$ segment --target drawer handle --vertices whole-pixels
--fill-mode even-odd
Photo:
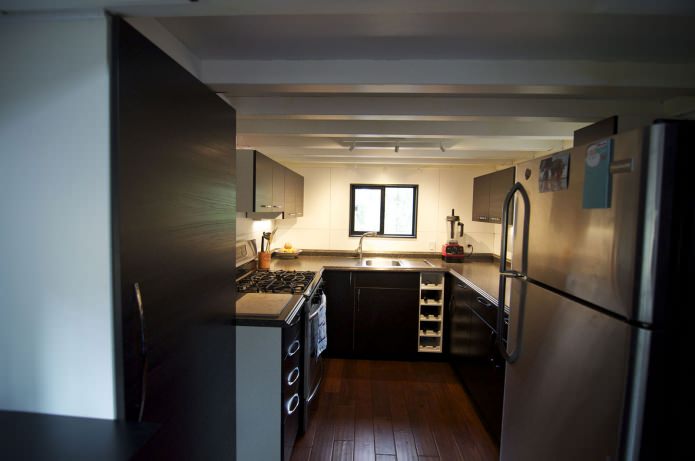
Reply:
[[[288,416],[293,414],[297,409],[299,405],[300,401],[299,395],[296,392],[287,403],[286,405],[287,411]]]
[[[476,301],[488,308],[492,308],[493,306],[491,303],[482,297],[476,297]]]
[[[287,380],[288,387],[289,386],[291,386],[296,383],[300,376],[300,372],[299,367],[295,367],[289,374]]]
[[[301,344],[299,340],[294,340],[288,348],[288,357],[290,357],[296,354],[299,350],[301,346]]]

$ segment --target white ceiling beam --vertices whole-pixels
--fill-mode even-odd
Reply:
[[[563,148],[562,140],[546,140],[523,138],[497,137],[468,137],[464,138],[458,138],[440,139],[447,142],[447,150],[468,151],[515,151],[524,152],[555,151]],[[237,147],[242,148],[254,148],[261,149],[266,147],[284,149],[288,151],[321,150],[341,150],[347,147],[342,139],[296,136],[270,135],[253,135],[237,134]]]
[[[341,150],[325,149],[304,150],[273,147],[269,147],[261,152],[273,157],[315,159],[338,157],[343,156],[357,158],[420,158],[443,159],[452,158],[456,159],[487,158],[511,159],[518,158],[533,158],[536,152],[482,150],[447,150],[443,153],[438,149],[408,149],[401,147],[398,153],[394,152],[394,148],[370,149],[355,149],[351,152],[346,148]]]
[[[329,96],[319,97],[223,97],[236,109],[238,119],[268,119],[343,120],[358,119],[404,120],[473,121],[491,118],[508,118],[520,121],[528,121],[534,118],[559,121],[592,122],[612,115],[663,114],[664,108],[660,100],[598,100],[555,98],[486,98],[464,97],[401,97]]]
[[[357,158],[342,156],[320,159],[290,159],[276,158],[277,161],[284,164],[309,165],[340,165],[353,166],[363,164],[390,166],[388,165],[408,165],[425,166],[448,165],[478,165],[482,164],[511,165],[515,161],[508,159],[490,158],[456,159],[404,158],[402,157],[394,158],[379,157],[375,158]]]
[[[376,137],[411,138],[430,138],[476,136],[511,137],[542,139],[572,139],[574,131],[588,125],[584,123],[564,122],[437,122],[365,121],[333,121],[317,120],[313,121],[291,120],[242,120],[237,120],[237,134],[266,134],[299,135],[317,137],[372,138]]]
[[[239,95],[245,88],[251,95],[255,91],[309,93],[394,93],[495,94],[621,97],[621,93],[646,97],[663,95],[675,97],[695,95],[695,63],[599,62],[595,61],[525,60],[280,60],[265,61],[244,60],[201,60],[201,79],[216,91]]]
[[[200,59],[189,50],[178,38],[173,35],[156,20],[152,18],[142,17],[127,18],[127,22],[146,37],[194,76],[200,80],[201,68]]]

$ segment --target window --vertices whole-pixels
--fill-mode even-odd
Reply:
[[[366,232],[376,232],[380,235],[392,237],[416,237],[417,205],[417,199],[418,185],[381,185],[351,184],[350,205],[350,236],[359,236]]]

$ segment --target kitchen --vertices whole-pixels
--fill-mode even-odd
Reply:
[[[483,302],[494,302],[500,289],[496,285],[499,268],[492,270],[494,282],[487,284],[476,279],[474,268],[486,263],[472,262],[478,257],[493,259],[502,255],[502,225],[474,218],[475,179],[510,167],[572,147],[573,132],[600,120],[618,113],[618,132],[623,133],[647,124],[652,118],[680,116],[687,118],[692,109],[688,103],[692,90],[688,64],[663,61],[656,57],[658,53],[645,49],[642,55],[626,47],[621,50],[625,59],[653,59],[649,64],[635,64],[635,75],[640,75],[641,82],[627,80],[619,84],[608,85],[609,78],[582,89],[582,84],[590,84],[587,74],[602,68],[609,74],[620,66],[609,62],[602,67],[595,63],[573,68],[574,76],[560,70],[566,64],[548,62],[541,64],[528,61],[521,64],[499,60],[485,73],[483,64],[468,63],[481,74],[463,72],[449,59],[458,52],[453,50],[432,56],[433,61],[415,67],[415,74],[406,71],[421,55],[415,56],[415,51],[401,56],[410,62],[378,60],[395,51],[382,44],[383,48],[375,47],[372,56],[377,60],[370,64],[354,60],[356,49],[346,45],[342,61],[337,47],[316,55],[317,61],[307,60],[303,63],[305,74],[298,74],[291,60],[281,62],[276,60],[278,54],[268,54],[269,49],[278,47],[277,52],[298,60],[311,57],[301,54],[302,46],[297,46],[293,57],[289,50],[278,45],[277,36],[259,37],[258,42],[267,44],[257,49],[257,60],[245,58],[239,54],[239,46],[228,52],[231,60],[215,59],[217,51],[206,48],[204,41],[196,43],[191,34],[202,27],[214,32],[216,26],[201,19],[187,24],[185,18],[164,14],[150,16],[124,6],[124,14],[133,16],[132,23],[178,62],[225,99],[236,109],[237,146],[239,150],[256,149],[301,176],[304,181],[303,216],[271,220],[256,220],[235,209],[233,216],[237,219],[218,221],[219,225],[235,236],[231,242],[226,238],[207,248],[211,251],[225,248],[228,253],[233,251],[234,241],[255,240],[260,244],[262,232],[270,232],[277,227],[270,250],[291,242],[293,248],[302,250],[297,259],[272,258],[271,268],[291,267],[295,263],[305,264],[317,258],[352,257],[353,264],[357,264],[355,254],[360,238],[350,235],[350,185],[417,186],[417,211],[412,214],[417,218],[413,228],[416,232],[416,238],[365,237],[362,242],[363,259],[379,266],[384,261],[374,259],[378,254],[402,265],[401,270],[375,271],[406,276],[427,272],[442,273],[437,270],[424,272],[422,267],[405,267],[409,261],[427,259],[432,265],[443,264],[438,254],[451,237],[449,216],[458,216],[463,225],[463,236],[459,235],[459,228],[455,225],[455,234],[465,254],[465,263],[450,263],[460,268],[454,272],[481,290],[472,300],[484,293]],[[81,400],[76,398],[41,399],[20,393],[14,388],[5,398],[2,408],[65,415],[114,419],[122,417],[116,405],[112,409],[107,402],[118,402],[118,388],[108,383],[118,381],[118,358],[114,370],[95,371],[89,388],[97,391],[85,395]],[[405,376],[416,368],[410,365],[400,369],[387,360],[382,367],[362,369],[361,362],[352,362],[352,358],[333,356],[331,350],[336,338],[331,321],[331,293],[327,288],[327,338],[325,381],[319,396],[350,391],[341,384],[353,372],[358,377],[371,373],[388,381],[388,376]],[[439,435],[434,434],[429,444],[413,436],[413,442],[418,455],[441,455],[446,460],[446,453],[462,455],[462,451],[469,449],[464,436],[495,443],[485,427],[479,404],[473,402],[459,413],[471,418],[465,423],[457,423],[462,427],[474,427],[472,434],[444,428]],[[419,297],[419,282],[405,290],[400,286],[375,285],[366,279],[375,269],[355,265],[347,269],[332,262],[310,270],[318,272],[323,267],[335,276],[330,282],[340,285],[340,275],[348,275],[348,295],[367,296],[377,300],[383,290],[408,291],[398,295],[408,299],[414,290]],[[133,300],[130,320],[137,326],[137,300],[141,297],[146,328],[153,329],[155,324],[164,319],[146,314],[159,300],[152,296],[152,285],[147,279],[114,278],[114,290]],[[110,334],[102,322],[94,330],[102,332],[102,339],[90,338],[91,343],[100,345],[90,349],[95,354],[102,354],[108,364],[113,352]],[[444,376],[440,369],[432,368],[430,374],[452,389],[464,392],[457,378],[449,368]],[[17,281],[13,274],[13,285],[2,285],[10,299],[22,299],[20,293],[41,293]],[[394,448],[409,446],[408,430],[402,426],[392,425]],[[122,251],[127,256],[143,251],[150,255],[148,247],[134,240],[126,241]],[[79,183],[95,194],[94,198],[102,197],[106,204],[94,209],[110,209],[110,195],[92,184]],[[78,353],[70,346],[63,357],[73,357],[75,363],[97,363],[96,358]],[[381,421],[393,412],[404,414],[401,406],[386,408],[377,404],[373,410],[382,413],[372,417]],[[342,435],[333,449],[349,451],[349,431],[340,423]],[[104,136],[93,145],[107,146],[106,153],[113,149],[105,133],[85,121],[79,121]],[[143,407],[132,395],[128,404],[127,419],[139,417],[137,409]],[[295,454],[311,456],[313,446],[300,439]],[[140,352],[156,363],[161,363],[160,350],[155,347]],[[64,371],[56,382],[68,386],[78,371]],[[453,289],[458,278],[450,271],[444,279],[444,291]],[[9,192],[21,197],[22,186],[8,176],[3,183],[13,185]],[[172,116],[169,120],[171,133],[186,132],[186,122],[178,125]],[[686,49],[691,37],[677,27],[671,27]],[[432,359],[413,361],[427,367],[447,364],[447,360]],[[30,235],[16,226],[17,231],[4,241],[16,242]],[[58,335],[52,344],[55,357],[61,359],[58,354],[66,340]],[[185,54],[187,47],[208,58],[197,63]],[[578,163],[573,160],[569,169],[569,184],[572,188],[577,176],[575,167]],[[145,417],[157,400],[157,392],[146,398]],[[144,167],[150,169],[152,165],[133,162],[124,171],[135,172]],[[27,247],[2,248],[12,261],[19,257],[17,249]],[[552,94],[565,83],[571,87],[560,100]],[[96,263],[93,256],[84,255],[83,266],[94,268]],[[70,233],[70,226],[63,225],[58,229],[65,229],[64,242],[76,240]],[[258,25],[259,17],[233,19],[238,22]],[[190,237],[187,243],[195,242],[195,227],[187,227],[185,235]],[[231,273],[232,267],[223,267],[222,259],[214,259],[223,274]],[[192,253],[178,252],[174,247],[166,247],[185,261]],[[147,126],[153,120],[145,118],[127,127]],[[109,257],[101,257],[97,267],[110,268]],[[24,309],[16,312],[26,323],[31,310]],[[372,88],[366,85],[347,98],[345,92],[356,91],[360,82],[374,84]],[[157,389],[157,376],[150,375],[149,390]],[[333,63],[319,63],[329,52],[336,58]],[[127,264],[120,268],[122,275],[139,267]],[[117,202],[128,199],[129,188],[123,188]],[[132,377],[140,378],[140,359],[132,371]],[[323,65],[320,81],[325,87],[317,88],[316,72]],[[550,89],[531,88],[534,82],[552,85]],[[11,376],[25,377],[24,371],[12,367]],[[448,326],[443,325],[443,347],[447,347]],[[483,81],[489,82],[488,89],[478,86],[474,97],[470,92]],[[214,109],[224,113],[224,108],[203,97]],[[677,47],[673,47],[671,59],[682,59]],[[101,312],[99,321],[110,318],[111,309]],[[166,241],[148,243],[154,248],[165,248]],[[196,199],[192,196],[182,198],[186,208]],[[111,248],[108,242],[94,243],[94,248]],[[21,341],[12,332],[3,330],[3,336]],[[57,326],[66,322],[59,315],[51,320]],[[43,213],[55,222],[60,223],[60,218],[53,213]],[[439,16],[439,27],[445,28],[452,26]],[[98,223],[108,236],[108,220]],[[391,447],[380,449],[379,455],[391,455]],[[270,16],[263,30],[273,30],[267,26],[278,19]],[[83,218],[76,209],[72,216],[75,223]],[[26,374],[27,383],[44,382]],[[364,337],[353,324],[352,332],[356,338]],[[136,184],[146,190],[147,183],[126,182],[129,187]],[[174,264],[178,256],[172,256],[170,262],[172,271],[179,268]],[[403,44],[414,43],[419,38],[405,37]],[[496,97],[481,97],[496,87]],[[208,432],[212,445],[216,444],[217,434]],[[181,121],[188,120],[191,129],[199,129],[201,125],[192,126],[189,120],[181,113]],[[108,95],[108,78],[101,82],[107,84],[100,94]],[[74,286],[71,282],[62,284],[60,292]],[[414,331],[413,338],[416,348],[421,335]],[[316,439],[327,449],[329,438]],[[103,214],[93,212],[91,220],[102,219]],[[515,82],[510,76],[525,68],[527,73],[519,73]],[[53,166],[43,158],[35,164]],[[59,136],[72,132],[69,127],[64,127]],[[102,298],[103,306],[111,305],[114,301]],[[430,421],[425,417],[412,416],[408,419]],[[362,406],[355,401],[355,418]],[[504,24],[504,15],[491,18]],[[473,398],[466,394],[460,394],[460,401]],[[345,416],[350,421],[350,405],[347,405]],[[57,176],[45,184],[56,186]],[[22,378],[17,378],[13,386],[22,386]],[[437,400],[440,408],[446,408],[445,400]],[[534,96],[519,96],[528,91],[535,91]],[[163,95],[156,103],[166,107]],[[165,127],[157,127],[158,133],[168,133]],[[99,174],[110,175],[108,165]],[[625,32],[628,40],[640,38]],[[387,348],[376,341],[375,346],[385,347],[384,354],[389,355]],[[384,390],[377,383],[377,397]],[[551,78],[542,78],[543,72],[550,72]],[[613,20],[630,22],[618,15]],[[163,299],[171,303],[177,302],[170,296]],[[608,56],[598,54],[596,63]],[[582,94],[577,100],[567,94]],[[518,89],[508,87],[514,83],[522,86]],[[96,164],[85,162],[85,166],[96,168]],[[178,148],[173,143],[167,147],[174,151]],[[425,342],[431,341],[425,328]],[[26,354],[22,360],[36,360]],[[95,108],[91,107],[84,114],[92,114]],[[195,246],[185,247],[192,252],[197,250]],[[56,270],[54,275],[57,281],[61,271]],[[213,356],[222,357],[221,348]],[[48,234],[37,241],[48,241]],[[146,340],[155,341],[157,337],[149,336]],[[654,27],[666,27],[662,21]],[[210,127],[218,122],[209,119]],[[232,203],[223,202],[226,210]],[[543,198],[558,192],[547,192]],[[104,274],[118,273],[108,269]],[[580,50],[573,58],[582,57]],[[137,389],[136,381],[128,381]],[[448,301],[451,296],[448,292],[444,297]],[[212,149],[200,153],[212,154]],[[436,453],[426,448],[434,446]],[[74,46],[79,46],[83,41],[78,40]],[[132,229],[125,225],[123,232]],[[198,240],[199,244],[212,240]],[[448,321],[444,310],[444,324]],[[489,320],[490,327],[497,322]],[[362,385],[357,378],[356,387]],[[3,136],[13,134],[3,131]],[[40,298],[35,303],[43,305]],[[107,100],[103,107],[110,107]],[[76,241],[73,248],[80,248]],[[73,369],[66,362],[67,370]],[[427,377],[420,373],[420,380]],[[681,72],[669,72],[677,68]],[[639,89],[629,88],[636,84]],[[85,21],[100,21],[92,18]],[[33,387],[25,385],[27,391]],[[600,88],[602,83],[609,87]],[[108,119],[102,125],[108,126]]]

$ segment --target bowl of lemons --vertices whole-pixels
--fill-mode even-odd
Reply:
[[[272,251],[273,255],[280,258],[288,259],[297,258],[302,251],[302,250],[294,248],[290,242],[286,242],[282,248],[277,248]]]

